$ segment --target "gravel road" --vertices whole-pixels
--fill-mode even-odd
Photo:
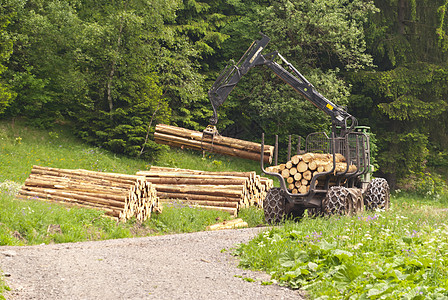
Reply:
[[[164,299],[287,299],[302,299],[301,293],[275,285],[261,285],[261,281],[266,281],[270,278],[267,274],[239,269],[237,259],[221,249],[231,250],[236,244],[250,241],[262,228],[250,228],[249,229],[210,231],[193,233],[126,239],[64,244],[17,247],[0,247],[0,268],[6,276],[6,282],[13,290],[6,293],[6,299]],[[242,280],[241,276],[256,279],[255,283]]]

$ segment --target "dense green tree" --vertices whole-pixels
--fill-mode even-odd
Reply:
[[[118,152],[132,155],[143,154],[142,149],[158,148],[146,138],[158,120],[166,123],[170,112],[156,73],[160,46],[157,42],[165,19],[174,13],[177,4],[173,1],[122,1],[118,2],[62,1],[23,1],[16,11],[11,32],[16,38],[14,53],[9,62],[9,75],[12,85],[19,95],[7,112],[8,116],[26,116],[35,123],[47,126],[57,120],[74,122],[78,134],[88,141],[114,150]]]
[[[10,27],[10,33],[15,38],[14,51],[9,62],[8,76],[12,86],[17,93],[17,97],[6,113],[9,117],[24,116],[36,124],[46,126],[57,120],[62,120],[80,103],[86,100],[87,86],[87,79],[77,67],[77,61],[80,55],[79,46],[80,34],[83,25],[76,16],[76,12],[70,2],[52,1],[22,1],[15,9],[15,14]]]
[[[207,123],[212,114],[212,110],[207,95],[209,84],[206,80],[208,76],[214,76],[213,72],[216,64],[220,57],[221,52],[216,50],[221,49],[223,43],[229,36],[221,32],[222,27],[226,25],[231,18],[228,14],[229,6],[225,1],[208,0],[204,1],[182,0],[176,13],[176,17],[165,22],[170,34],[160,39],[163,47],[162,55],[166,61],[163,65],[159,65],[159,72],[161,76],[161,81],[170,100],[170,105],[173,109],[172,122],[178,125],[195,129],[202,130]],[[162,74],[170,74],[165,76]]]
[[[163,20],[165,14],[170,15],[173,8],[170,1],[123,1],[119,2],[97,1],[93,3],[87,2],[81,4],[78,10],[83,22],[82,42],[81,46],[83,58],[78,64],[85,75],[89,77],[88,86],[87,102],[83,110],[77,110],[74,115],[79,133],[83,138],[93,143],[99,144],[120,153],[131,155],[148,155],[158,148],[152,141],[146,138],[148,133],[153,132],[156,122],[167,122],[170,110],[167,104],[167,99],[163,95],[163,89],[159,82],[159,77],[155,72],[156,59],[154,55],[159,51],[158,36],[163,30]]]
[[[10,22],[11,14],[11,6],[15,3],[4,2],[6,3],[0,3],[0,114],[3,113],[15,96],[15,94],[10,88],[5,79],[3,78],[2,74],[7,69],[4,64],[9,58],[12,52],[12,48],[13,44],[11,37],[6,29]]]
[[[446,5],[446,1],[418,1],[398,0],[382,1],[376,0],[376,4],[380,9],[380,13],[371,16],[371,20],[366,28],[368,47],[378,67],[375,72],[359,72],[350,75],[350,82],[354,85],[350,106],[357,114],[372,126],[377,135],[379,143],[379,156],[380,172],[387,176],[393,188],[403,178],[422,171],[435,154],[446,152],[447,140],[447,116],[448,76],[447,53],[443,46],[444,39],[442,32],[446,26],[441,12]]]

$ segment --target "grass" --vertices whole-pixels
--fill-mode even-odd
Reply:
[[[152,165],[219,171],[238,171],[259,170],[258,163],[250,161],[209,154],[205,156],[198,152],[178,149],[165,150],[157,160],[149,162],[144,160],[118,156],[99,148],[87,145],[76,138],[64,126],[56,127],[50,131],[28,127],[19,121],[14,123],[3,121],[0,126],[0,245],[28,245],[46,243],[78,242],[88,240],[96,240],[205,230],[206,226],[230,218],[229,214],[177,205],[166,207],[163,214],[153,216],[150,221],[141,224],[134,221],[123,224],[107,218],[103,218],[101,212],[73,207],[68,207],[53,203],[17,199],[13,197],[29,175],[33,165],[70,169],[87,169],[87,170],[133,174],[140,170],[147,170]],[[263,219],[253,220],[257,212],[249,210],[241,212],[250,224],[258,225]],[[263,213],[258,209],[259,216]]]
[[[272,280],[293,288],[300,288],[306,290],[312,299],[439,299],[448,297],[448,227],[446,223],[448,211],[444,209],[446,205],[429,201],[401,197],[393,199],[391,209],[387,211],[378,211],[355,216],[335,216],[327,218],[305,218],[298,222],[287,221],[284,226],[276,227],[259,235],[252,241],[239,247],[236,252],[240,257],[242,267],[265,271],[272,275]]]

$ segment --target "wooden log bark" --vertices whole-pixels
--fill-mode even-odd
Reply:
[[[137,175],[144,175],[147,181],[154,183],[156,185],[158,197],[166,203],[165,199],[177,199],[184,202],[190,200],[205,206],[213,206],[213,201],[222,202],[230,202],[229,206],[234,206],[236,202],[238,209],[255,205],[261,207],[267,192],[273,185],[272,179],[262,178],[254,172],[211,172],[195,170],[171,168],[152,166],[150,171],[139,171]],[[225,206],[221,202],[218,206]],[[201,204],[197,201],[203,201]]]
[[[251,172],[225,171],[209,171],[197,170],[177,168],[165,167],[155,166],[151,166],[149,171],[139,171],[135,174],[138,176],[144,176],[149,175],[152,173],[167,173],[186,174],[207,175],[226,176],[249,177],[256,175],[256,172],[253,171]]]
[[[297,165],[297,171],[301,173],[305,172],[308,168],[308,164],[306,162],[302,161],[300,161]]]
[[[185,147],[197,150],[202,150],[231,156],[235,156],[246,159],[257,160],[261,160],[261,145],[256,143],[231,138],[223,137],[219,135],[214,136],[213,139],[203,135],[203,133],[173,126],[158,124],[154,135],[155,142],[168,145],[175,147]],[[269,163],[272,161],[273,147],[265,144],[264,157],[264,161]]]
[[[211,225],[207,227],[207,230],[213,230],[232,229],[245,227],[249,227],[248,226],[247,222],[243,221],[243,219],[239,218],[237,219],[235,219]]]
[[[184,137],[189,139],[199,141],[201,142],[208,138],[201,132],[164,124],[157,124],[155,132],[162,133],[169,135]],[[261,153],[261,144],[256,143],[223,136],[217,134],[213,139],[213,143],[226,146],[237,149],[254,152]],[[272,155],[274,146],[265,145],[265,151],[266,155]]]
[[[141,221],[143,221],[150,217],[151,212],[159,211],[160,208],[155,188],[141,176],[113,173],[105,173],[79,169],[75,170],[53,168],[38,166],[33,166],[30,176],[25,181],[25,183],[19,191],[19,196],[26,197],[32,197],[36,199],[58,202],[75,204],[79,206],[103,210],[106,214],[121,219],[123,222],[130,218],[134,217]]]
[[[332,172],[331,176],[337,176],[347,172],[348,174],[358,171],[355,165],[347,165],[345,157],[340,154],[335,154],[336,165],[333,167],[333,155],[329,154],[313,153],[304,153],[306,154],[293,156],[290,161],[280,165],[271,167],[266,170],[279,173],[285,179],[287,187],[291,193],[301,193],[299,194],[308,193],[312,179],[315,177],[316,187],[318,183],[322,186],[326,181],[325,180],[319,181],[324,174],[321,174]]]

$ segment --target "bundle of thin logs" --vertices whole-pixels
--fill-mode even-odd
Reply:
[[[267,192],[273,185],[272,179],[265,178],[261,177],[254,172],[214,172],[184,169],[171,168],[152,166],[149,171],[140,171],[136,174],[140,176],[145,176],[147,181],[155,185],[157,191],[157,195],[161,202],[167,203],[175,201],[208,209],[212,209],[224,211],[237,215],[239,209],[254,206],[263,207],[263,202]]]
[[[266,168],[266,172],[280,173],[285,180],[288,188],[293,194],[304,194],[308,192],[310,188],[310,183],[312,178],[319,173],[330,172],[332,174],[328,174],[315,181],[317,186],[323,183],[329,176],[330,184],[335,181],[334,179],[334,175],[339,172],[345,172],[347,169],[347,165],[345,157],[341,154],[335,154],[336,165],[333,170],[333,154],[308,153],[301,155],[295,155],[286,163]],[[357,169],[355,165],[349,165],[347,173],[355,172]]]
[[[79,169],[75,170],[33,166],[30,176],[26,180],[19,192],[19,196],[29,198],[61,203],[83,207],[92,208],[104,211],[106,215],[125,221],[133,217],[138,220],[143,221],[150,218],[152,212],[160,212],[160,207],[156,191],[153,185],[140,176],[112,173],[98,172]]]
[[[155,143],[164,144],[174,147],[186,148],[232,156],[259,161],[261,158],[261,144],[222,136],[218,134],[214,135],[205,134],[200,132],[178,127],[162,124],[157,124],[155,130],[154,137]],[[274,150],[274,146],[264,145],[264,161],[267,163],[271,163]]]

